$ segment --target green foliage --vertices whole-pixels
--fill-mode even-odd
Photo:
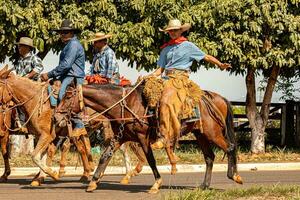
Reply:
[[[129,60],[132,65],[135,61],[138,68],[144,68],[148,70],[155,68],[161,45],[168,39],[167,35],[158,31],[158,27],[162,27],[172,18],[178,18],[193,25],[188,38],[206,52],[219,58],[223,61],[232,62],[234,73],[244,73],[246,67],[254,67],[260,69],[268,69],[275,65],[282,67],[294,67],[300,64],[300,56],[299,52],[300,46],[300,15],[299,8],[300,0],[206,0],[202,1],[190,0],[72,0],[61,1],[57,0],[0,0],[0,35],[1,49],[0,62],[4,60],[6,56],[13,57],[15,52],[14,43],[20,37],[26,35],[34,38],[35,44],[40,51],[47,51],[52,50],[56,53],[61,48],[58,35],[51,31],[59,27],[62,19],[67,18],[71,19],[76,27],[82,30],[79,36],[87,51],[90,46],[87,41],[93,33],[99,31],[110,32],[115,36],[109,41],[117,53],[117,57]],[[87,57],[91,59],[91,50]]]

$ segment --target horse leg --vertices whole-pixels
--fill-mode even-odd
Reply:
[[[77,149],[80,154],[83,163],[84,171],[84,172],[80,179],[81,182],[87,182],[90,174],[90,166],[88,160],[86,149],[84,144],[82,140],[80,140],[80,137],[76,137],[72,138],[72,140],[74,143]]]
[[[86,192],[91,192],[97,189],[97,184],[101,181],[99,180],[103,177],[104,173],[105,170],[115,151],[120,147],[120,144],[118,142],[112,141],[111,141],[110,145],[107,146],[105,150],[102,154],[99,161],[98,166],[94,174],[92,179],[89,184],[87,190],[86,188]]]
[[[222,133],[222,130],[220,130],[214,132],[214,136],[211,140],[219,147],[228,155],[228,167],[227,176],[230,180],[231,179],[240,184],[242,184],[242,179],[240,175],[238,175],[237,170],[236,153],[235,144],[229,143],[227,142]]]
[[[138,143],[131,142],[130,141],[129,146],[134,153],[137,157],[138,159],[138,163],[135,168],[133,172],[135,173],[131,174],[134,176],[141,172],[143,167],[147,160],[147,159],[144,153],[142,148],[138,145]]]
[[[210,144],[208,140],[204,135],[199,132],[193,131],[195,132],[193,132],[196,137],[198,144],[201,149],[201,150],[203,153],[206,165],[205,177],[204,178],[203,182],[200,187],[202,188],[200,189],[205,189],[209,188],[211,182],[211,178],[213,166],[213,164],[215,156]]]
[[[88,136],[89,135],[86,135],[82,136],[84,135],[80,136],[80,138],[82,141],[86,150],[88,161],[91,173],[92,172],[93,172],[95,167],[94,164],[91,152],[91,147],[90,140]]]
[[[129,158],[127,147],[128,149],[127,143],[125,143],[120,146],[120,150],[123,156],[124,160],[124,162],[126,170],[126,174],[122,179],[120,182],[121,184],[125,184],[125,185],[129,183],[130,177],[131,167],[130,156]]]
[[[46,151],[49,145],[53,140],[52,136],[48,135],[43,135],[39,137],[39,139],[37,145],[32,154],[32,159],[35,164],[44,172],[54,179],[54,180],[58,180],[59,178],[57,172],[56,172],[46,165],[46,157],[44,162],[42,159],[46,153]]]
[[[8,130],[1,139],[0,137],[1,150],[4,162],[5,168],[3,175],[0,178],[0,182],[6,182],[8,179],[9,174],[10,176],[11,171],[9,161],[9,135]]]
[[[32,180],[31,185],[31,186],[35,187],[40,186],[43,182],[44,184],[44,181],[47,175],[43,170],[40,170],[34,177]],[[46,155],[46,153],[43,153],[42,155],[41,162],[46,165],[47,163],[47,165],[52,163],[53,156],[52,158],[50,154],[50,157],[47,156],[47,154],[49,155],[49,149]],[[50,151],[53,151],[53,147],[49,147],[51,146],[53,145],[51,145],[48,147],[52,149]],[[52,159],[51,160],[51,161],[48,160]]]
[[[64,176],[66,172],[65,170],[66,162],[67,155],[70,149],[71,145],[70,139],[68,137],[64,142],[62,146],[61,152],[60,165],[59,172],[59,176],[60,178]]]
[[[162,179],[157,169],[156,162],[155,158],[154,158],[152,150],[150,144],[149,138],[146,138],[146,135],[141,133],[139,133],[138,136],[142,148],[148,162],[152,170],[153,174],[155,178],[155,182],[148,192],[149,193],[153,193],[151,194],[158,193],[159,191],[159,189],[162,184]]]

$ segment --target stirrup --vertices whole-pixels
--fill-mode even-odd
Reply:
[[[194,117],[193,118],[189,118],[185,120],[185,123],[189,123],[199,121],[200,119],[201,118]]]

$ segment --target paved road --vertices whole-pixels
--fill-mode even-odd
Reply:
[[[153,175],[141,175],[137,177],[134,177],[131,184],[126,186],[118,184],[122,176],[113,175],[105,176],[95,192],[91,193],[85,193],[86,184],[78,183],[78,177],[65,177],[57,183],[55,183],[50,179],[46,179],[47,183],[37,189],[29,186],[31,178],[29,177],[19,178],[12,178],[6,183],[0,183],[0,200],[21,199],[40,200],[61,199],[65,200],[106,199],[130,200],[139,199],[160,199],[170,191],[178,189],[193,189],[198,186],[199,186],[203,178],[203,173],[178,173],[177,175],[173,176],[166,174],[162,175],[164,181],[162,189],[159,194],[148,194],[147,192],[154,180]],[[214,172],[211,187],[215,189],[223,190],[229,188],[238,188],[249,187],[255,185],[270,185],[278,183],[285,184],[295,184],[300,185],[300,171],[252,171],[248,172],[240,172],[244,180],[244,185],[239,185],[226,178],[226,172]]]

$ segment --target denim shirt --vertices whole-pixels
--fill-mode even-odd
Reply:
[[[119,72],[119,68],[114,51],[108,46],[104,47],[103,51],[99,52],[96,54],[94,56],[91,68],[90,69],[90,74],[99,74],[107,78],[111,78]]]
[[[68,76],[80,78],[84,78],[85,74],[85,54],[83,46],[80,43],[76,36],[74,36],[65,46],[62,51],[59,58],[59,64],[56,68],[49,72],[48,73],[48,77],[51,78],[63,77]]]
[[[203,59],[204,59],[205,55],[205,53],[199,49],[196,45],[191,42],[187,41],[181,42],[183,43],[168,46],[163,49],[160,54],[159,61],[158,59],[157,65],[165,69],[173,69],[186,70],[190,70],[190,66],[191,66],[193,61],[195,60],[198,62]]]

